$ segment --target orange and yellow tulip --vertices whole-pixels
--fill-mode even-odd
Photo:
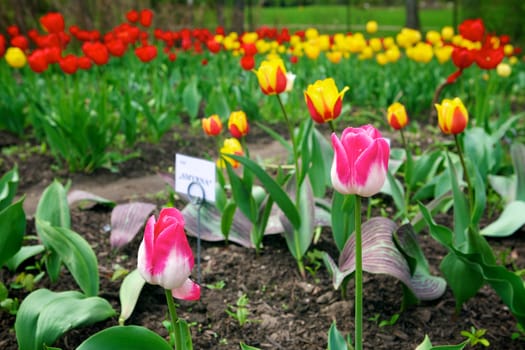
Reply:
[[[333,78],[328,78],[323,80],[319,80],[314,83],[309,85],[304,93],[306,103],[313,120],[318,123],[324,123],[335,119],[341,114],[343,96],[350,87],[344,87],[340,92],[338,89]]]
[[[409,119],[407,115],[406,110],[404,105],[398,102],[395,102],[389,106],[387,112],[387,119],[390,126],[396,130],[399,130],[405,127],[409,123]]]
[[[246,135],[249,131],[249,126],[246,115],[244,111],[235,111],[231,113],[228,122],[228,128],[232,136],[236,138],[241,138]]]
[[[261,63],[258,70],[254,70],[257,76],[260,88],[263,93],[267,95],[272,95],[279,94],[285,91],[287,83],[286,73],[286,69],[282,60],[280,59],[272,59],[270,60],[266,60]]]
[[[207,135],[212,136],[216,136],[220,134],[222,130],[222,123],[220,117],[216,114],[214,114],[210,116],[210,117],[202,119],[202,126],[203,130]]]
[[[217,166],[220,168],[226,168],[226,162],[232,165],[233,169],[239,167],[240,163],[232,158],[225,155],[230,154],[243,155],[243,152],[241,144],[238,139],[234,138],[228,138],[224,140],[223,145],[220,150],[220,157],[217,161]]]
[[[457,97],[453,99],[444,99],[441,104],[435,104],[438,116],[438,122],[439,126],[443,133],[448,134],[458,134],[464,131],[468,123],[468,112],[462,102],[460,98]]]

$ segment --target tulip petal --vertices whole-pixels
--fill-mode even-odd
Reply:
[[[337,137],[335,133],[333,133],[331,139],[332,137],[332,143],[334,150],[334,158],[331,169],[331,174],[332,184],[335,189],[339,192],[343,194],[350,194],[354,193],[351,188],[350,177],[350,170],[351,164],[349,161],[348,156],[344,147],[341,141]]]
[[[385,139],[376,139],[359,157],[356,162],[356,178],[358,182],[358,190],[357,194],[364,197],[369,197],[379,192],[381,189],[385,181],[389,155],[389,146]]]
[[[175,288],[171,290],[173,297],[178,299],[185,300],[196,300],[200,299],[200,286],[189,278],[184,281],[181,287]]]

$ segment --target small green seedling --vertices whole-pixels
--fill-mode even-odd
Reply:
[[[226,310],[226,313],[232,317],[238,322],[241,327],[249,321],[248,319],[249,311],[247,307],[249,300],[246,294],[243,293],[238,299],[235,306],[229,305],[228,306],[229,309]]]
[[[472,347],[478,344],[480,344],[486,347],[490,346],[490,342],[483,336],[486,334],[486,330],[482,329],[476,330],[475,327],[471,327],[470,333],[469,331],[461,331],[461,335],[466,337],[467,338],[469,343]]]

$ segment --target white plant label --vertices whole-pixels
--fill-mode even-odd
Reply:
[[[203,199],[207,202],[215,202],[215,194],[216,172],[215,163],[211,161],[179,154],[176,154],[175,159],[175,191],[186,195],[190,197],[190,199]]]

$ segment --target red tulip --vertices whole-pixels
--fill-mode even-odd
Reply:
[[[86,70],[90,69],[92,65],[92,61],[87,57],[85,56],[80,56],[82,57],[78,57],[77,62],[79,70],[80,69]]]
[[[6,48],[6,41],[3,35],[1,33],[0,35],[0,57],[1,57],[5,54]]]
[[[498,64],[502,62],[505,56],[504,50],[503,46],[499,46],[498,48],[494,48],[490,42],[490,37],[487,37],[486,40],[481,49],[475,52],[475,59],[476,63],[480,68],[488,70],[496,68]]]
[[[473,56],[475,56],[473,51],[462,47],[455,47],[452,52],[451,57],[454,64],[457,67],[461,70],[467,68],[474,63],[475,57]]]
[[[248,71],[252,70],[255,66],[255,60],[253,56],[249,55],[243,55],[240,61],[241,66],[244,70]]]
[[[138,11],[132,9],[126,13],[126,17],[128,21],[132,23],[136,23],[139,19],[139,15]]]
[[[59,60],[61,56],[61,51],[59,47],[55,46],[53,47],[51,47],[45,48],[44,52],[46,53],[46,58],[48,63],[50,64],[57,63]]]
[[[28,56],[28,63],[31,69],[32,70],[37,73],[41,73],[48,69],[48,63],[45,50],[36,49],[32,54]]]
[[[8,33],[10,37],[14,37],[20,35],[20,31],[17,25],[12,25],[7,28],[7,33]]]
[[[207,46],[209,51],[213,53],[218,53],[221,49],[221,44],[214,39],[212,38],[207,41]]]
[[[257,54],[257,52],[258,52],[256,47],[255,44],[251,43],[244,43],[242,46],[245,55],[253,56]]]
[[[40,22],[44,29],[49,33],[56,33],[63,32],[65,28],[65,25],[64,18],[61,13],[55,12],[51,12],[46,14],[40,18]]]
[[[150,27],[152,22],[153,16],[153,12],[149,9],[144,9],[140,11],[140,16],[139,20],[141,25],[145,27]]]
[[[142,46],[135,48],[135,53],[138,58],[143,62],[148,62],[153,60],[157,55],[157,47],[153,45],[144,45],[146,46]]]
[[[106,46],[100,42],[87,42],[82,45],[82,50],[86,56],[90,58],[95,64],[99,65],[103,65],[107,63],[109,59],[109,52]]]
[[[18,35],[14,37],[13,37],[10,42],[11,46],[20,48],[22,51],[26,51],[28,49],[29,45],[28,39],[24,36],[22,35]]]
[[[127,47],[123,42],[124,41],[117,39],[115,39],[108,42],[106,42],[106,46],[108,49],[109,53],[113,56],[117,57],[121,57],[125,54]]]
[[[464,38],[474,42],[478,41],[482,41],[485,33],[485,29],[483,21],[480,19],[467,19],[462,22],[459,26],[459,32]]]
[[[73,74],[77,71],[78,67],[78,61],[77,57],[71,54],[69,54],[59,60],[59,65],[63,72],[67,74]]]

